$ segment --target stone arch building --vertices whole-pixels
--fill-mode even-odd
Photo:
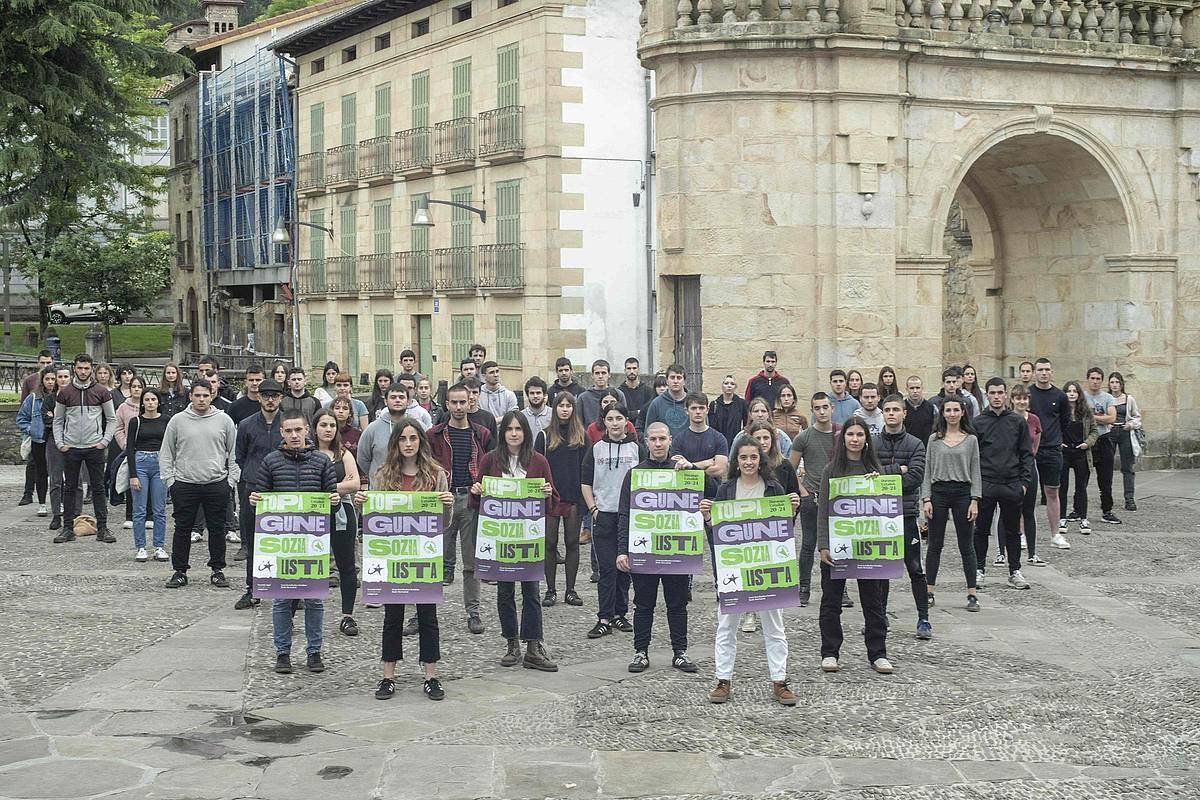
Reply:
[[[828,369],[855,366],[872,375],[884,363],[937,385],[941,365],[970,358],[982,377],[1012,374],[1020,360],[1046,355],[1055,361],[1057,383],[1081,376],[1090,365],[1124,372],[1145,413],[1152,454],[1182,465],[1200,454],[1200,167],[1200,90],[1194,57],[1200,34],[1189,2],[1122,3],[1073,0],[933,0],[645,0],[640,55],[655,75],[660,350],[702,373],[704,387],[713,392],[728,371],[743,379],[756,370],[763,347],[779,349],[782,369],[804,393],[825,388]],[[699,307],[702,326],[675,313]]]

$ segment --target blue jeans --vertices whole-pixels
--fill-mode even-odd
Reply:
[[[292,642],[293,620],[292,599],[274,599],[272,605],[273,627],[273,639],[277,654],[290,654]],[[306,653],[310,655],[321,651],[323,639],[322,631],[324,612],[324,601],[320,599],[303,599],[306,646]]]
[[[159,471],[159,453],[154,451],[147,451],[135,453],[136,476],[141,488],[132,490],[133,502],[133,536],[135,548],[142,549],[146,544],[145,527],[148,496],[153,515],[153,547],[164,547],[166,523],[165,509],[167,490]]]

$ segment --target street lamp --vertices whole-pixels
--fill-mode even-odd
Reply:
[[[289,271],[293,306],[292,334],[293,342],[293,362],[295,366],[300,366],[300,342],[299,321],[300,311],[296,281],[296,273],[298,265],[298,259],[296,251],[292,247]],[[328,233],[332,242],[335,234],[331,228],[312,223],[295,220],[286,221],[280,217],[271,236],[272,243],[276,245],[291,245],[294,238],[288,226],[302,225]]]
[[[429,205],[434,204],[444,205],[465,210],[477,214],[480,218],[481,222],[486,223],[487,219],[486,210],[482,208],[478,208],[465,204],[451,201],[435,200],[422,195],[418,198],[417,206],[410,224],[415,227],[433,228],[434,224],[428,213]]]

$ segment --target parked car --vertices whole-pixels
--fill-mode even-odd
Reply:
[[[49,318],[51,323],[57,325],[69,324],[74,321],[105,321],[110,324],[122,324],[125,320],[124,314],[114,309],[106,309],[102,303],[85,303],[79,304],[53,303],[50,307]]]

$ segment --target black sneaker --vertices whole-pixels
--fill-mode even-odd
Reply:
[[[417,635],[419,631],[419,618],[414,614],[405,625],[402,631],[402,636],[407,637]]]
[[[453,570],[445,570],[442,583],[446,586],[453,584],[455,579]]]
[[[841,601],[841,606],[844,608],[849,608],[854,606],[854,601],[849,597],[848,591],[844,590],[843,595]]]
[[[541,603],[542,606],[547,608],[552,607],[557,604],[557,592],[553,589],[548,589],[544,594]]]
[[[64,530],[53,538],[53,543],[68,543],[76,541],[76,537],[73,530]]]
[[[116,542],[116,538],[109,530],[106,526],[100,526],[97,531],[96,537],[96,541],[107,544],[111,544]]]
[[[672,666],[681,671],[687,673],[696,673],[698,670],[698,666],[688,658],[686,651],[678,651],[674,653],[672,661]]]
[[[49,524],[49,530],[55,531],[62,529],[62,520],[61,515],[54,515],[51,520]],[[1128,503],[1127,506],[1128,509]]]
[[[237,610],[245,610],[259,604],[261,602],[252,596],[248,590],[235,602],[234,609]]]
[[[1067,520],[1074,521],[1081,519],[1081,515],[1077,511],[1073,510],[1068,513],[1066,517]]]
[[[1138,510],[1135,500],[1127,500],[1124,505],[1124,508],[1126,511],[1135,512]]]
[[[172,589],[184,587],[189,583],[185,573],[176,571],[168,580],[165,584],[165,588]]]
[[[423,684],[423,690],[425,694],[430,700],[439,701],[445,698],[445,693],[438,679],[434,677],[425,680]]]
[[[593,570],[590,575],[589,579],[591,583],[598,583],[599,579],[599,575],[597,571]]]
[[[640,673],[644,671],[648,668],[649,662],[647,651],[640,650],[635,652],[634,656],[627,668],[630,673]]]
[[[568,605],[575,606],[582,606],[583,602],[580,596],[573,590],[569,590],[565,593],[563,602]]]
[[[970,612],[979,612],[981,607],[977,598],[975,595],[968,595],[967,601],[966,610]]]
[[[308,655],[306,661],[307,670],[314,673],[319,673],[325,671],[325,665],[322,659],[320,652],[316,652]]]
[[[248,552],[244,543],[236,552],[233,557],[233,560],[239,562],[247,560]]]
[[[485,629],[484,625],[480,617],[476,614],[471,614],[468,618],[467,625],[469,632],[473,634],[482,634]]]
[[[32,504],[33,500],[31,495],[25,493],[20,499],[17,506],[23,506]]]
[[[360,635],[359,628],[353,618],[346,616],[348,617],[343,617],[339,625],[339,629],[342,634],[352,637]]]
[[[340,585],[340,577],[337,571],[332,571],[328,579],[328,586],[331,588],[338,588]]]
[[[610,624],[601,621],[597,621],[593,628],[587,633],[587,638],[592,639],[599,639],[612,633],[612,628]]]
[[[229,583],[222,571],[218,570],[212,573],[210,577],[210,583],[213,587],[220,588],[229,588]]]
[[[811,590],[803,590],[803,589],[799,591],[799,599],[801,607],[808,607],[811,597]]]
[[[383,678],[379,683],[374,695],[376,699],[383,700],[391,699],[394,695],[395,691],[395,685],[393,679]]]
[[[293,670],[289,654],[283,653],[282,654],[278,654],[274,671],[279,674],[292,674]]]
[[[633,625],[623,616],[617,616],[610,623],[613,628],[622,632],[629,633],[633,631]]]
[[[1103,522],[1116,525],[1122,524],[1122,521],[1118,518],[1110,511],[1102,514],[1101,518]]]

